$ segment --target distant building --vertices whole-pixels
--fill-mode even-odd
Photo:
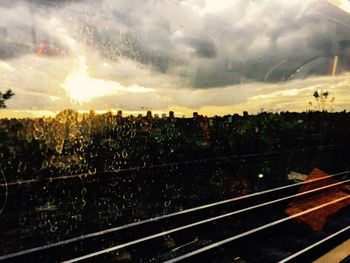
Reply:
[[[118,118],[122,118],[122,111],[120,110],[117,111],[117,116]]]
[[[169,118],[172,118],[170,119],[174,118],[174,112],[173,111],[169,111]]]
[[[162,113],[162,115],[161,115],[163,119],[167,117],[166,113]]]
[[[198,112],[193,112],[193,118],[198,118],[199,114],[198,116]]]

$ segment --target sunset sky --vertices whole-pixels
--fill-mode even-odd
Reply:
[[[307,76],[286,81],[299,67],[316,57],[330,58],[335,39],[347,40],[347,31],[340,33],[332,20],[323,15],[315,1],[309,0],[280,1],[264,0],[159,0],[139,1],[135,0],[67,1],[32,0],[22,1],[2,0],[0,4],[0,91],[11,89],[17,94],[8,102],[8,109],[0,111],[0,117],[31,117],[54,114],[65,108],[80,110],[121,110],[131,113],[149,110],[160,112],[175,111],[180,117],[196,111],[209,116],[244,112],[258,112],[262,109],[272,111],[306,111],[314,90],[327,90],[337,99],[332,108],[336,110],[350,109],[349,79],[347,74],[332,76]],[[49,45],[47,53],[41,54],[40,47]],[[331,1],[341,6],[342,1]]]

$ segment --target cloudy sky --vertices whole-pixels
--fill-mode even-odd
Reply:
[[[286,110],[301,111],[306,109],[315,89],[329,90],[336,98],[335,110],[350,109],[350,97],[346,91],[349,85],[347,74],[336,76],[323,76],[330,67],[336,40],[347,40],[347,28],[341,30],[334,23],[336,16],[322,0],[278,0],[147,0],[80,0],[1,0],[0,8],[0,90],[12,89],[16,94],[8,103],[8,110],[0,110],[0,116],[33,116],[54,113],[65,108],[107,110],[122,109],[130,113],[150,109],[161,112],[171,110],[188,116],[193,110],[209,115],[220,115],[245,111],[257,112],[262,109],[276,111]],[[42,52],[42,47],[46,48],[47,52]]]

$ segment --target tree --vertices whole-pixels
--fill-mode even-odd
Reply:
[[[315,90],[317,91],[314,91],[313,96],[315,99],[315,103],[309,102],[309,106],[314,106],[315,110],[318,111],[332,111],[332,104],[334,103],[335,99],[334,97],[330,98],[329,95],[331,94],[327,91],[322,91],[324,90],[319,91]]]
[[[14,94],[10,88],[9,90],[8,90],[4,93],[0,92],[0,108],[6,108],[6,106],[5,101],[10,99]]]

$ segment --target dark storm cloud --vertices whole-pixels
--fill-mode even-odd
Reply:
[[[263,81],[270,68],[287,59],[285,64],[279,66],[269,80],[273,81],[285,79],[292,71],[309,59],[316,56],[326,56],[331,52],[329,48],[334,37],[334,26],[315,13],[303,14],[302,4],[298,1],[294,4],[287,4],[283,1],[262,1],[253,3],[246,0],[246,13],[237,14],[237,9],[227,10],[219,17],[207,15],[206,31],[211,37],[217,39],[219,53],[217,61],[211,63],[212,67],[200,64],[198,72],[202,72],[205,66],[205,74],[197,75],[197,83],[206,83],[206,86],[219,85],[215,77],[219,72],[226,72],[226,74],[221,73],[222,85],[239,83],[242,77],[255,81]],[[237,77],[228,76],[233,72],[240,73]],[[230,17],[235,21],[229,22]]]
[[[199,38],[191,38],[188,40],[188,44],[195,49],[195,52],[198,57],[208,58],[212,58],[216,57],[217,53],[216,45],[215,44],[212,40],[208,40]]]
[[[32,28],[36,28],[39,40],[49,35],[54,38],[40,22],[43,17],[58,17],[64,22],[71,18],[76,21],[73,37],[89,45],[100,53],[104,59],[117,62],[119,58],[124,57],[149,66],[153,70],[166,74],[176,74],[187,77],[186,82],[197,88],[224,86],[240,83],[244,81],[264,81],[269,70],[277,64],[281,64],[268,76],[267,81],[278,81],[283,80],[304,62],[316,56],[328,56],[334,34],[334,26],[312,10],[312,1],[296,1],[277,1],[267,0],[255,1],[239,0],[232,2],[232,6],[215,13],[199,11],[207,5],[205,0],[186,1],[165,0],[161,1],[153,0],[141,2],[137,0],[106,0],[101,2],[88,0],[76,1],[62,1],[36,0],[16,1],[4,0],[1,5],[3,14],[7,8],[18,14],[8,14],[0,19],[0,26],[7,28],[9,38],[1,41],[0,50],[1,59],[21,55],[28,50],[33,49],[31,37]],[[15,39],[16,29],[23,33],[23,37]],[[34,3],[34,11],[27,7]]]

